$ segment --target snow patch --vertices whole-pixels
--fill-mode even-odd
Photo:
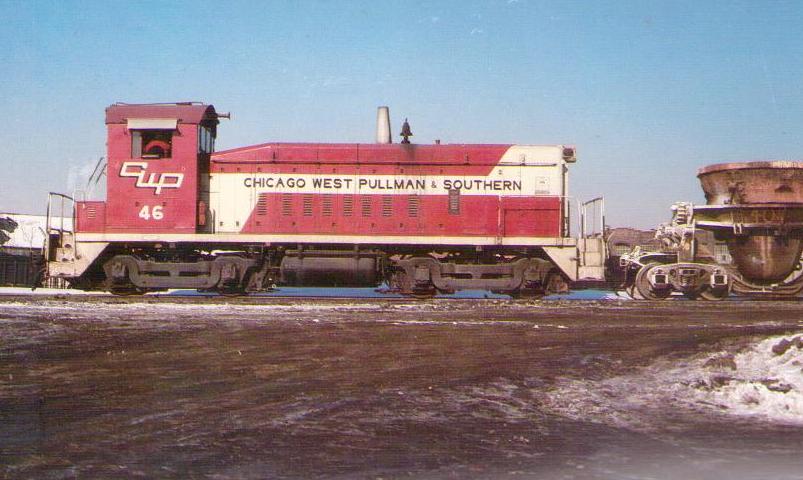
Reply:
[[[692,387],[697,398],[707,401],[738,415],[759,415],[770,419],[803,424],[803,335],[788,337],[773,337],[760,342],[748,350],[734,355],[731,363],[729,357],[724,357],[724,365],[713,358],[702,367],[709,367]]]
[[[803,424],[803,335],[767,337],[744,348],[697,355],[682,361],[666,359],[659,361],[632,374],[597,381],[583,380],[566,380],[547,395],[546,406],[555,413],[573,418],[610,424],[626,428],[649,429],[660,423],[674,422],[687,416],[714,414],[745,419],[751,418],[786,424]]]

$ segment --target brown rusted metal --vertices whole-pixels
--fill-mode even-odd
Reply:
[[[708,205],[694,212],[699,227],[715,229],[719,238],[724,238],[738,271],[746,279],[759,284],[768,284],[782,282],[799,267],[803,245],[803,162],[770,161],[764,162],[731,163],[712,165],[699,169],[698,174]]]
[[[803,243],[800,238],[789,238],[788,236],[751,234],[745,237],[735,237],[728,239],[727,244],[736,266],[740,273],[746,278],[764,283],[769,283],[781,282],[793,272],[800,261]]]
[[[739,204],[783,203],[798,203],[803,204],[803,162],[777,161],[766,161],[762,162],[730,163],[712,165],[701,168],[697,173],[700,180],[708,205]]]

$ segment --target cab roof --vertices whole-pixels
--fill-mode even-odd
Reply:
[[[197,102],[181,102],[177,103],[139,104],[116,103],[106,108],[106,124],[122,124],[133,118],[164,118],[177,119],[178,123],[193,124],[208,122],[218,123],[218,116],[213,106]]]

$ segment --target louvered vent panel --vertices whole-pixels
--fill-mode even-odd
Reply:
[[[264,216],[268,214],[267,195],[265,194],[260,194],[257,202],[256,211],[257,216]]]
[[[382,199],[382,217],[391,217],[393,212],[392,205],[392,196],[388,195],[384,195]]]
[[[408,196],[408,215],[411,217],[419,217],[419,212],[420,200],[418,196]]]
[[[343,215],[347,217],[349,217],[353,215],[353,206],[354,200],[353,196],[346,196],[343,200]]]
[[[460,213],[460,189],[450,189],[448,199],[448,206],[449,214],[456,215]]]
[[[322,215],[329,217],[333,215],[333,200],[332,196],[327,194],[323,196],[322,201]]]
[[[291,194],[282,194],[282,216],[292,216],[292,198]]]
[[[372,197],[368,196],[361,197],[361,212],[363,217],[370,217],[372,213]]]

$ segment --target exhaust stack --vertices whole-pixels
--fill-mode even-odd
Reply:
[[[391,131],[389,113],[389,107],[385,106],[380,106],[377,110],[376,135],[376,143],[381,144],[388,144],[392,143]]]

